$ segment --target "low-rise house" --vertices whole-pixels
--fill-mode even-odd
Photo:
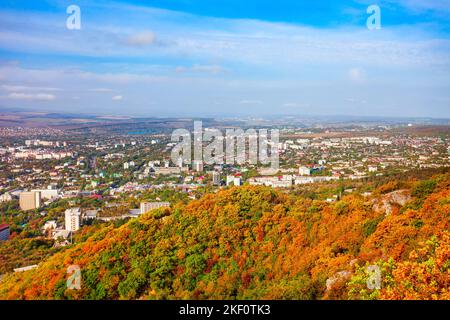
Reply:
[[[51,230],[56,230],[57,228],[57,224],[55,220],[49,220],[51,221],[47,221],[42,228],[44,233]]]
[[[0,202],[7,202],[13,200],[13,196],[8,192],[3,193],[5,194],[0,195]]]
[[[88,210],[84,212],[83,218],[86,220],[92,220],[97,218],[98,210]]]

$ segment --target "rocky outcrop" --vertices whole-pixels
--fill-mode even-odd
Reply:
[[[384,212],[386,216],[391,214],[394,205],[403,206],[412,199],[409,190],[397,190],[384,195],[379,199],[373,199],[373,210],[377,212]]]
[[[350,278],[351,274],[351,272],[349,271],[341,271],[334,274],[334,275],[326,280],[326,290],[329,291],[336,283]]]

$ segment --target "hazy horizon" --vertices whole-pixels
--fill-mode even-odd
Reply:
[[[223,113],[205,113],[199,114],[191,113],[187,113],[175,115],[151,114],[135,114],[119,113],[97,112],[78,112],[51,110],[34,109],[26,108],[2,108],[0,112],[6,115],[11,114],[36,114],[38,118],[42,118],[38,115],[42,114],[44,119],[48,115],[56,117],[71,119],[95,119],[93,118],[102,119],[120,120],[159,119],[205,119],[226,120],[236,120],[240,119],[244,121],[253,120],[262,120],[266,121],[273,120],[280,120],[287,121],[290,119],[295,122],[302,119],[325,124],[340,123],[367,122],[401,124],[399,123],[429,124],[446,125],[450,124],[450,118],[441,117],[397,116],[367,115],[331,114],[271,114],[261,114],[257,115],[253,114]]]

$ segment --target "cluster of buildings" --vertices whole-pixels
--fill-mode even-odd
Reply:
[[[30,191],[21,191],[19,194],[19,203],[21,210],[26,211],[32,210],[40,208],[44,204],[48,204],[56,200],[61,197],[60,190],[55,187],[54,185],[50,185],[47,189],[34,189]],[[48,202],[44,202],[45,199]]]
[[[59,226],[56,220],[50,220],[46,222],[42,228],[42,231],[45,235],[58,241],[57,244],[58,246],[70,244],[69,239],[72,234],[80,229],[86,221],[98,219],[104,221],[109,221],[121,218],[135,218],[143,214],[153,210],[166,207],[170,207],[170,202],[162,202],[157,201],[153,202],[141,202],[139,209],[130,209],[128,214],[120,216],[102,217],[98,215],[99,209],[88,209],[84,210],[79,207],[70,208],[65,210],[64,215],[64,226]],[[0,225],[0,240],[7,240],[9,236],[9,227],[6,225]]]
[[[372,174],[381,174],[388,170],[419,168],[435,168],[449,165],[450,147],[446,138],[442,137],[427,137],[386,134],[382,137],[366,136],[334,137],[336,138],[321,137],[292,139],[284,141],[282,151],[280,155],[281,162],[290,163],[294,162],[302,166],[299,175],[308,175],[310,168],[322,167],[331,175],[338,175],[344,178],[354,179]]]
[[[294,185],[311,184],[309,183],[324,182],[331,181],[340,179],[339,177],[333,176],[312,176],[290,175],[281,175],[279,176],[263,176],[250,178],[248,181],[250,185],[262,185],[269,186],[275,188],[288,188]]]
[[[132,194],[154,189],[174,189],[186,192],[192,198],[197,189],[207,184],[217,187],[248,184],[283,188],[310,183],[332,181],[338,179],[357,179],[374,175],[381,175],[390,170],[403,170],[449,166],[450,152],[448,137],[444,135],[420,135],[410,136],[385,130],[375,136],[358,130],[341,132],[335,135],[290,132],[286,137],[282,135],[278,146],[280,163],[280,168],[276,170],[252,164],[232,165],[205,165],[201,162],[195,161],[188,166],[180,159],[174,163],[167,159],[174,145],[166,134],[134,136],[119,135],[106,136],[101,138],[82,135],[74,137],[52,129],[0,128],[0,137],[8,138],[0,141],[0,161],[2,168],[0,175],[0,202],[7,202],[18,198],[21,211],[40,209],[61,198],[84,197],[97,197],[120,198],[124,192]],[[107,219],[111,217],[99,217],[96,210],[70,210],[65,213],[65,226],[60,228],[49,222],[46,229],[58,231],[53,236],[66,238],[67,232],[77,231],[85,219]],[[140,209],[131,209],[127,216],[133,217],[168,203],[142,203]],[[257,176],[244,174],[250,170],[257,171]]]
[[[33,158],[37,160],[56,159],[62,159],[68,157],[72,157],[73,154],[71,152],[61,151],[57,151],[51,152],[47,150],[43,149],[34,150],[18,149],[20,150],[15,149],[13,150],[9,150],[14,158],[17,159],[22,159]]]
[[[48,141],[37,139],[33,139],[35,140],[25,140],[25,144],[27,147],[36,146],[51,147],[55,146],[58,147],[62,146],[66,147],[67,146],[67,142],[53,141]]]
[[[242,185],[242,178],[240,174],[236,174],[234,175],[227,175],[226,180],[226,185],[229,186],[238,186]],[[219,175],[219,179],[220,181],[220,177]]]

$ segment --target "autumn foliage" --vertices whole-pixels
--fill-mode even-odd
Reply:
[[[35,269],[27,272],[7,275],[0,283],[0,298],[11,299],[264,299],[449,299],[450,259],[450,174],[434,176],[432,184],[413,183],[407,191],[412,197],[406,204],[389,203],[392,208],[389,214],[375,208],[374,203],[382,200],[399,186],[394,183],[382,186],[368,199],[356,193],[345,195],[333,204],[267,188],[247,186],[227,189],[184,204],[180,202],[168,210],[154,211],[117,228],[111,225],[101,228],[83,242],[67,248],[53,255]],[[367,289],[365,267],[372,264],[381,266],[382,274],[382,289]],[[71,265],[80,265],[82,277],[81,290],[70,290],[66,288],[67,268]]]

